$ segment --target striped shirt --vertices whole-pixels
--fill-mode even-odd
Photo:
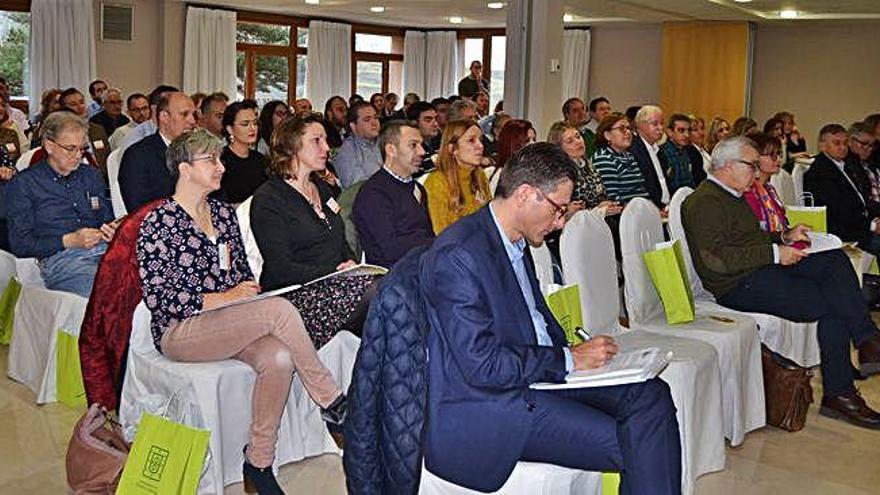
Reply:
[[[606,145],[599,148],[593,158],[593,166],[599,173],[606,190],[607,197],[612,200],[625,202],[636,197],[648,197],[643,178],[638,164],[635,159],[628,151],[618,152]]]

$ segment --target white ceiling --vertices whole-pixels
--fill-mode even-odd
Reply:
[[[701,20],[745,20],[761,22],[792,22],[779,20],[780,9],[793,9],[798,11],[798,19],[832,19],[845,20],[880,19],[880,0],[753,0],[747,3],[738,3],[733,0],[566,0],[565,12],[572,15],[574,19],[571,25],[611,22],[651,22]],[[465,27],[503,27],[505,20],[505,10],[492,10],[486,7],[487,0],[320,0],[320,5],[309,5],[303,0],[251,0],[245,4],[234,0],[196,0],[201,3],[251,10],[303,16],[333,18],[355,22],[426,28]],[[381,14],[370,12],[370,6],[382,5],[387,9]],[[453,25],[449,23],[449,16],[461,16],[463,24]]]

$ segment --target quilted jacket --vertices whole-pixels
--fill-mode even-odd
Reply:
[[[343,462],[349,494],[357,495],[413,494],[417,492],[422,465],[423,433],[426,421],[427,379],[427,359],[426,344],[428,328],[422,299],[419,290],[419,258],[426,248],[416,248],[409,252],[382,280],[376,297],[372,300],[355,364],[349,395],[349,415],[345,424],[346,445]]]
[[[162,199],[147,204],[125,217],[117,229],[99,265],[92,291],[80,331],[79,346],[82,373],[88,404],[98,403],[110,410],[117,410],[125,368],[124,362],[128,348],[134,311],[142,297],[142,293],[135,248],[140,226],[144,218]]]

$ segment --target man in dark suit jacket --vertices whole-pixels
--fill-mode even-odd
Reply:
[[[821,129],[819,139],[821,152],[804,175],[804,190],[812,193],[816,206],[827,206],[827,222],[829,231],[847,242],[858,241],[859,247],[876,255],[880,253],[880,220],[868,214],[867,201],[853,178],[855,164],[846,162],[848,151],[846,129],[839,124],[828,124]]]
[[[170,196],[174,188],[166,164],[166,151],[169,143],[182,134],[191,131],[195,126],[195,108],[191,99],[183,93],[175,92],[162,97],[157,105],[158,131],[126,149],[122,158],[118,178],[121,194],[127,210],[131,212],[153,200]]]
[[[668,165],[664,164],[665,159],[659,151],[659,141],[662,137],[664,124],[662,110],[658,106],[646,105],[641,108],[636,115],[635,122],[638,134],[633,137],[629,151],[637,161],[642,172],[646,189],[651,200],[662,210],[669,203],[671,196],[670,192],[666,185],[665,176]]]
[[[538,143],[522,149],[504,166],[495,199],[476,213],[453,224],[438,237],[421,261],[421,288],[430,329],[428,340],[429,389],[425,463],[430,471],[447,480],[479,491],[495,491],[505,482],[518,460],[551,463],[585,470],[622,472],[622,493],[657,494],[680,493],[681,469],[679,431],[668,386],[659,379],[629,385],[560,391],[539,391],[528,388],[534,382],[561,382],[568,371],[600,367],[618,351],[612,337],[598,336],[583,344],[568,347],[562,330],[548,309],[538,285],[528,244],[539,245],[547,234],[562,227],[576,176],[574,165],[558,147],[548,143]]]

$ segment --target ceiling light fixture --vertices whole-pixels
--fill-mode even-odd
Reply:
[[[463,21],[462,17],[456,16],[452,16],[449,18],[449,22],[453,24],[461,24]]]
[[[752,1],[753,0],[734,0],[735,3],[748,3]]]
[[[781,10],[779,14],[779,17],[785,19],[793,19],[798,17],[798,12],[797,10],[789,9],[784,9],[786,10]]]
[[[564,14],[563,19],[564,22],[573,22],[574,20],[574,16],[571,14]]]
[[[370,11],[376,13],[381,13],[385,12],[385,7],[383,6],[372,6],[371,8],[370,6]]]
[[[490,9],[501,9],[505,6],[503,2],[489,2],[486,6]]]
[[[306,4],[314,5],[318,5],[320,2],[320,0],[304,0]]]

